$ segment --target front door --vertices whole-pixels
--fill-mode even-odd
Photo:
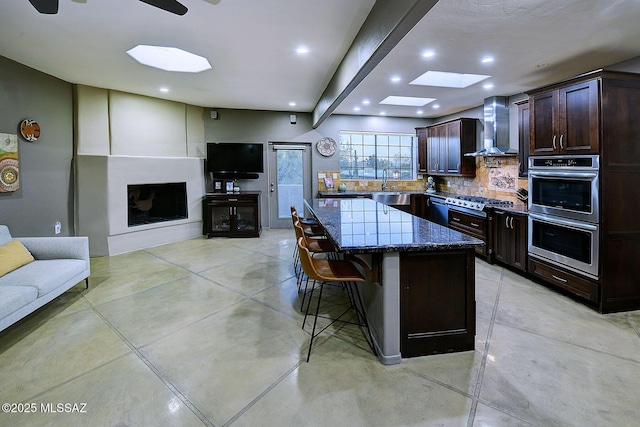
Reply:
[[[307,143],[269,143],[268,153],[269,173],[269,206],[270,216],[269,220],[270,228],[292,228],[291,213],[291,206],[295,206],[302,217],[304,210],[303,199],[309,200],[311,195],[311,145]]]

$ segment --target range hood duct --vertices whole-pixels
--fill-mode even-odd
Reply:
[[[512,155],[517,154],[517,152],[510,150],[509,137],[509,110],[508,97],[500,96],[496,96],[484,99],[484,147],[476,152],[465,154],[467,156],[489,156]]]

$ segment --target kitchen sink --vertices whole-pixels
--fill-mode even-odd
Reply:
[[[385,191],[383,192],[372,192],[372,200],[388,205],[396,206],[403,205],[410,205],[410,194],[408,193],[390,191],[390,192]]]

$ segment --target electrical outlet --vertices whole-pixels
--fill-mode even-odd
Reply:
[[[62,227],[60,222],[56,222],[54,227],[55,233],[55,234],[59,234],[61,233],[61,229]]]

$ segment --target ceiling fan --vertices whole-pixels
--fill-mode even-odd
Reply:
[[[178,15],[184,15],[189,9],[176,0],[139,0],[150,5]],[[58,8],[59,0],[28,0],[35,8],[39,12],[43,14],[58,14]]]

